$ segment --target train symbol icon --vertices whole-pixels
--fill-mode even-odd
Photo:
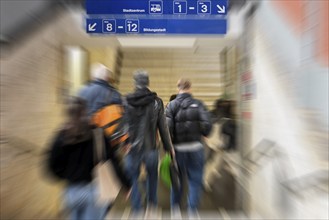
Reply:
[[[162,14],[163,12],[163,6],[162,1],[150,1],[149,4],[149,13],[152,14]]]
[[[152,4],[151,6],[151,10],[150,8],[151,12],[156,13],[157,12],[161,12],[162,11],[161,6],[162,5],[156,4]]]

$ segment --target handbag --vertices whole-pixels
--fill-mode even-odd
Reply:
[[[162,160],[160,164],[160,175],[161,179],[167,187],[171,188],[171,186],[174,190],[178,191],[180,188],[181,183],[179,178],[180,172],[178,167],[177,162],[175,158],[171,158],[171,156],[167,153]]]
[[[164,184],[169,188],[171,187],[170,167],[171,162],[171,158],[169,154],[165,154],[164,158],[161,160],[160,165],[160,169],[159,171],[160,177]]]
[[[121,183],[117,176],[113,165],[110,161],[106,159],[105,155],[105,145],[103,129],[101,128],[97,128],[93,130],[94,136],[94,163],[95,165],[93,169],[93,182],[96,187],[98,192],[96,200],[97,204],[108,204],[114,201],[119,193],[121,189]]]

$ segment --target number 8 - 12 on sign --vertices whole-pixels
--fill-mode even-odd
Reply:
[[[126,33],[139,33],[139,20],[137,19],[127,19],[125,23],[126,29]]]
[[[103,19],[103,33],[116,33],[116,21],[113,19]]]

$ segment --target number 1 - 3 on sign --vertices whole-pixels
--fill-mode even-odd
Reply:
[[[113,19],[104,19],[103,22],[103,33],[116,33],[116,21]]]
[[[181,1],[181,0],[179,1],[174,1],[173,4],[173,14],[186,14],[187,12],[187,2],[185,1]]]
[[[211,14],[211,2],[209,1],[198,1],[198,14]]]

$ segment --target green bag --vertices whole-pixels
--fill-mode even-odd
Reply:
[[[160,177],[161,179],[167,187],[171,188],[171,179],[170,172],[171,156],[169,154],[165,154],[164,158],[161,160],[160,167]]]

